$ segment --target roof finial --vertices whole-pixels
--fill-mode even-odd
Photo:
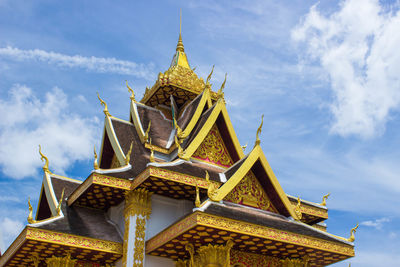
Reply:
[[[176,49],[177,53],[178,51],[180,52],[184,52],[184,48],[182,40],[181,32],[182,26],[182,11],[180,8],[180,29],[178,43]]]
[[[36,220],[34,220],[32,215],[33,213],[33,208],[30,202],[30,198],[28,198],[29,214],[27,220],[29,224],[37,223],[36,222]]]
[[[323,196],[323,199],[321,204],[319,205],[326,206],[326,202],[327,198],[331,195],[330,194],[329,192],[328,194]]]
[[[126,81],[126,85],[128,89],[128,90],[131,94],[130,99],[135,102],[136,102],[135,99],[135,95],[133,90],[129,85],[127,79]]]
[[[99,169],[98,161],[98,157],[96,151],[96,146],[94,146],[94,169],[97,170]]]
[[[102,105],[104,106],[104,110],[103,111],[105,115],[109,117],[110,116],[111,116],[108,110],[108,107],[106,103],[103,99],[101,99],[98,92],[97,91],[97,95],[99,100],[101,104]]]
[[[298,220],[301,220],[302,218],[301,205],[301,201],[299,196],[297,199],[297,204],[295,208],[294,207],[294,211],[298,218]]]
[[[50,170],[49,169],[49,161],[47,157],[41,152],[41,146],[39,143],[39,153],[41,157],[41,160],[45,162],[44,166],[41,168],[45,171],[44,172],[51,174]]]
[[[258,129],[257,130],[256,135],[256,139],[255,146],[260,145],[260,141],[261,143],[259,136],[261,134],[263,123],[264,113],[261,118],[261,123]]]
[[[347,241],[352,242],[356,241],[355,240],[355,236],[354,233],[355,233],[359,226],[358,222],[357,225],[353,228],[351,229],[350,236],[347,240]]]

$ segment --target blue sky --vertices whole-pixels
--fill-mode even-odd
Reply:
[[[28,195],[37,204],[42,177],[41,164],[37,149],[39,143],[50,160],[50,169],[54,172],[81,179],[88,175],[92,166],[92,146],[100,144],[103,120],[103,113],[96,96],[97,90],[109,105],[110,114],[128,120],[129,96],[124,82],[128,80],[139,98],[147,85],[152,86],[159,72],[167,69],[174,53],[179,31],[179,8],[183,13],[183,39],[189,62],[200,76],[206,77],[214,63],[213,89],[218,90],[226,71],[228,75],[225,92],[229,112],[241,144],[252,146],[261,115],[265,115],[261,146],[286,193],[319,203],[324,194],[330,192],[328,232],[346,237],[357,222],[361,224],[356,234],[356,257],[334,266],[383,266],[397,266],[400,261],[400,202],[399,159],[400,121],[399,117],[400,97],[400,24],[399,1],[352,0],[344,1],[215,1],[118,1],[36,1],[0,0],[0,133],[0,247],[3,252],[26,224]]]

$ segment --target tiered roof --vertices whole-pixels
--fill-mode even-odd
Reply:
[[[237,137],[227,111],[222,91],[225,81],[219,92],[212,92],[210,82],[211,73],[205,82],[190,68],[180,35],[176,51],[171,66],[166,72],[160,73],[156,82],[151,89],[147,89],[142,100],[138,102],[129,86],[132,95],[128,121],[111,116],[104,101],[105,120],[99,162],[95,162],[93,171],[84,182],[77,181],[52,174],[46,169],[36,219],[29,224],[0,260],[0,266],[20,266],[28,264],[24,257],[27,251],[35,251],[42,256],[69,250],[73,257],[88,261],[107,263],[114,261],[122,256],[122,240],[117,228],[106,217],[106,210],[123,202],[127,191],[143,187],[156,194],[176,199],[201,200],[199,204],[186,216],[147,241],[146,253],[175,259],[189,256],[183,246],[176,246],[177,243],[193,242],[199,246],[210,243],[223,244],[228,238],[235,241],[234,250],[268,256],[298,258],[308,255],[312,266],[326,265],[354,256],[353,239],[339,238],[325,232],[327,227],[320,223],[328,218],[327,209],[324,205],[313,203],[286,195],[273,172],[259,143],[258,135],[261,131],[261,125],[257,134],[257,142],[249,154],[245,155]],[[34,248],[39,241],[41,248]],[[61,211],[56,209],[61,204]]]

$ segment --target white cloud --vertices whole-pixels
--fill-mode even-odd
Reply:
[[[73,68],[82,68],[92,72],[105,73],[114,73],[131,75],[149,80],[154,79],[153,70],[153,64],[138,64],[134,62],[115,59],[115,58],[86,57],[79,55],[73,56],[36,49],[32,50],[24,50],[9,46],[6,47],[0,48],[0,56],[8,58],[17,61],[38,61],[62,67]]]
[[[362,225],[370,227],[373,227],[379,230],[381,230],[383,226],[384,223],[389,222],[390,222],[390,219],[385,217],[382,218],[374,220],[364,221],[359,224]]]
[[[400,105],[400,78],[398,70],[400,69],[400,54],[397,50],[400,46],[400,15],[398,2],[392,10],[384,7],[378,0],[347,0],[340,3],[339,10],[326,16],[317,10],[317,5],[313,6],[308,13],[292,32],[292,39],[304,47],[302,56],[307,60],[316,61],[329,74],[331,87],[334,95],[334,100],[330,107],[334,118],[331,132],[344,136],[353,135],[358,135],[365,138],[369,138],[383,133],[386,123],[390,118],[391,111],[397,110]]]
[[[11,219],[7,217],[6,217],[1,220],[0,221],[0,232],[1,230],[0,237],[0,249],[2,253],[2,255],[5,251],[4,242],[10,243],[11,240],[14,240],[21,231],[23,229],[23,225],[20,221]],[[3,236],[3,242],[1,239]]]
[[[16,85],[9,91],[9,99],[5,100],[0,100],[0,112],[2,115],[2,120],[0,120],[0,165],[3,173],[14,178],[21,178],[37,174],[37,168],[43,165],[38,154],[38,144],[42,144],[42,152],[50,159],[50,169],[62,173],[76,161],[85,160],[92,157],[92,146],[97,143],[96,135],[98,132],[98,118],[89,119],[73,114],[69,108],[68,99],[62,90],[56,87],[51,91],[46,93],[43,100],[39,99],[30,88],[20,85]]]

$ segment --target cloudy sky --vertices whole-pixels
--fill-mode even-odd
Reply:
[[[124,84],[127,79],[138,95],[142,95],[146,86],[152,86],[159,72],[167,69],[174,53],[179,31],[179,8],[183,13],[183,39],[189,62],[200,76],[206,77],[212,65],[216,66],[212,80],[214,90],[218,90],[226,71],[228,76],[225,92],[229,112],[241,143],[252,146],[261,115],[265,115],[261,144],[274,171],[286,193],[319,203],[323,195],[330,192],[328,231],[348,238],[350,229],[359,221],[360,226],[356,234],[356,257],[334,266],[383,266],[398,266],[400,241],[400,113],[400,2],[371,0],[319,1],[292,0],[284,1],[249,0],[245,1],[118,1],[40,1],[0,0],[0,125],[0,247],[3,252],[26,224],[28,195],[37,204],[42,177],[41,163],[38,153],[38,143],[49,157],[51,171],[80,179],[86,178],[92,168],[92,146],[100,144],[103,119],[103,113],[96,96],[97,91],[107,101],[111,115],[128,120],[129,94]]]

